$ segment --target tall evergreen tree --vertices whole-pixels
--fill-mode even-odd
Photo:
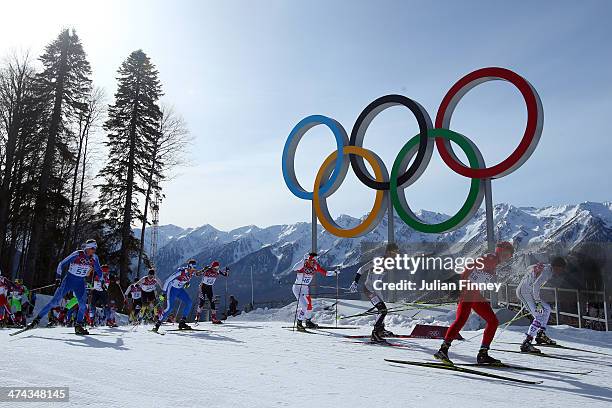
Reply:
[[[110,150],[105,167],[101,170],[99,175],[103,180],[100,189],[99,205],[101,209],[100,214],[107,232],[105,239],[118,244],[116,256],[119,266],[122,283],[127,283],[130,267],[130,257],[138,251],[138,240],[133,236],[132,225],[134,220],[142,218],[138,205],[138,196],[146,194],[146,183],[152,149],[158,136],[161,112],[157,102],[162,94],[157,70],[147,55],[140,49],[131,53],[118,70],[118,89],[115,95],[115,103],[109,107],[105,129],[109,132],[106,144]]]
[[[78,115],[78,112],[86,108],[83,102],[91,88],[91,69],[80,41],[75,32],[67,29],[61,32],[57,39],[48,45],[40,59],[44,69],[37,77],[38,91],[41,99],[48,101],[52,108],[46,129],[46,138],[40,172],[37,178],[37,190],[27,257],[26,271],[31,282],[37,267],[48,269],[49,265],[41,265],[50,262],[52,248],[45,246],[46,253],[41,254],[44,235],[48,227],[56,227],[48,213],[48,203],[54,201],[56,193],[60,193],[63,181],[59,178],[58,161],[70,160],[71,153],[61,139],[62,133],[68,131],[68,121]],[[46,258],[46,262],[41,262],[41,258]]]
[[[10,255],[6,248],[6,237],[9,230],[9,218],[11,207],[11,189],[15,189],[17,181],[17,166],[21,153],[18,148],[18,138],[28,138],[31,134],[23,134],[23,130],[27,128],[27,121],[35,121],[34,117],[28,116],[31,111],[31,107],[34,70],[31,66],[28,54],[23,56],[13,55],[9,57],[0,72],[0,116],[1,124],[0,133],[4,148],[0,163],[0,267],[4,270],[11,271],[13,266],[9,264]]]

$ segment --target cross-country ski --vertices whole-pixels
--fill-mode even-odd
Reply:
[[[459,366],[440,363],[422,362],[401,360],[385,359],[386,362],[397,364],[407,365],[452,371],[457,373],[474,375],[519,383],[535,385],[540,384],[544,381],[534,381],[516,378],[508,376],[491,373],[479,370],[476,370]]]

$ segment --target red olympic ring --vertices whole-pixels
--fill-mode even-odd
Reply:
[[[505,80],[514,85],[521,93],[526,103],[528,116],[524,135],[516,149],[503,161],[491,167],[479,168],[472,168],[463,164],[455,154],[448,139],[435,138],[437,148],[443,161],[455,172],[469,178],[487,179],[500,178],[516,170],[530,157],[538,143],[543,128],[543,109],[538,94],[529,82],[519,75],[505,68],[490,67],[477,70],[468,74],[455,83],[443,98],[437,113],[435,123],[435,128],[450,129],[450,122],[452,114],[458,103],[465,94],[479,84],[493,80]]]

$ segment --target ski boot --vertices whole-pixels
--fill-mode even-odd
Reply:
[[[86,329],[79,323],[75,323],[74,328],[75,330],[75,334],[82,335],[88,335],[90,334],[87,329]]]
[[[160,327],[162,323],[161,320],[157,320],[154,327],[151,330],[154,332],[158,332],[159,328]]]
[[[311,329],[316,329],[320,326],[319,325],[311,321],[313,320],[310,319],[306,319],[306,328]]]
[[[383,333],[384,330],[383,330],[376,328],[372,331],[370,338],[371,343],[384,343],[388,342],[384,339]]]
[[[532,345],[531,342],[534,339],[530,336],[527,336],[525,340],[523,342],[520,347],[521,352],[528,353],[541,353],[541,351]]]
[[[222,324],[222,321],[217,318],[216,312],[213,312],[211,316],[211,320],[212,324]]]
[[[37,327],[40,321],[40,319],[39,317],[35,317],[27,326],[27,328],[30,329]]]
[[[450,347],[451,344],[444,341],[441,346],[439,350],[433,355],[436,359],[441,361],[443,363],[449,365],[453,365],[453,363],[450,359],[448,355],[448,351]]]
[[[383,337],[394,337],[395,335],[394,333],[384,328],[381,331],[382,338]]]
[[[556,345],[557,343],[553,340],[549,338],[546,334],[544,330],[540,330],[537,334],[535,338],[536,344],[541,345],[541,344],[548,345]]]
[[[187,324],[185,318],[182,318],[179,322],[178,330],[190,330],[193,328]]]
[[[479,351],[477,355],[477,364],[482,365],[501,365],[501,361],[490,356],[488,354],[489,347],[485,346],[482,346]]]
[[[306,332],[306,328],[303,325],[302,320],[297,320],[296,327],[297,331]]]

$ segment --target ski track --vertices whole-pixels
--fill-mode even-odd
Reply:
[[[347,342],[341,334],[366,334],[371,330],[371,322],[359,320],[360,330],[328,331],[331,335],[308,335],[281,328],[291,322],[295,304],[276,310],[261,310],[229,320],[221,326],[202,323],[197,327],[212,332],[170,332],[162,337],[146,331],[149,327],[95,328],[91,331],[105,336],[82,337],[71,334],[72,328],[36,329],[14,337],[8,337],[9,330],[0,330],[0,340],[6,369],[0,372],[0,383],[4,386],[70,386],[69,404],[30,403],[10,403],[11,407],[46,407],[51,406],[88,407],[300,407],[314,404],[322,407],[395,406],[514,407],[534,404],[539,408],[566,406],[608,407],[612,401],[612,389],[609,382],[612,374],[612,357],[560,350],[544,349],[548,354],[576,357],[585,362],[563,361],[509,353],[491,352],[494,356],[513,364],[563,370],[594,370],[590,375],[576,375],[476,368],[517,378],[545,381],[540,385],[525,385],[425,368],[394,365],[386,362],[384,358],[433,362],[432,355],[440,344],[439,340],[411,339],[394,339],[393,342],[409,345],[414,349],[369,346]],[[550,335],[566,345],[612,354],[612,334],[561,326],[548,328]],[[453,343],[450,356],[457,362],[472,362],[481,342],[479,336],[470,341]],[[516,327],[497,335],[500,341],[521,341],[523,328]],[[396,316],[399,325],[388,327],[399,333],[409,333],[409,324]],[[367,309],[366,304],[347,305],[347,314]],[[333,311],[316,313],[319,320],[329,324]],[[462,331],[467,340],[483,331]],[[494,348],[515,349],[519,346],[498,343]],[[423,321],[437,321],[435,316]]]

